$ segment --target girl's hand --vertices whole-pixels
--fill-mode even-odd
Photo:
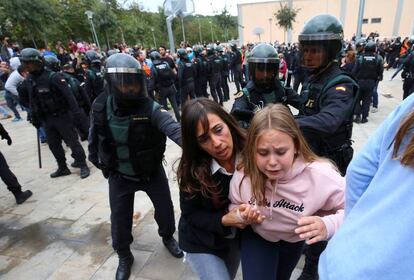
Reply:
[[[244,228],[249,224],[255,223],[259,223],[263,222],[264,217],[260,214],[260,212],[249,205],[247,204],[242,204],[237,207],[232,209],[232,210],[222,217],[222,224],[226,226],[234,226],[240,228]]]
[[[265,216],[262,215],[260,211],[250,205],[246,204],[243,204],[239,206],[239,209],[240,215],[246,224],[261,224],[263,221],[265,217]]]
[[[298,234],[301,239],[306,240],[306,244],[310,245],[317,242],[322,241],[327,239],[327,230],[325,225],[323,221],[320,217],[316,216],[310,216],[308,217],[303,217],[299,219],[297,225],[298,223],[299,227],[295,229],[295,233]]]

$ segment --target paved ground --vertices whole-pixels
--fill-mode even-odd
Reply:
[[[1,121],[13,139],[13,145],[8,147],[5,141],[1,141],[1,150],[13,171],[25,189],[31,189],[35,195],[22,205],[17,206],[12,196],[3,184],[0,188],[0,278],[16,280],[21,279],[113,279],[117,264],[117,257],[111,248],[108,191],[107,183],[98,170],[92,167],[90,178],[80,180],[78,169],[72,169],[73,175],[51,180],[49,174],[56,169],[56,164],[47,146],[42,146],[43,169],[38,169],[35,129],[25,121],[14,123],[9,120]],[[184,280],[197,279],[183,262],[170,256],[162,244],[157,232],[157,227],[153,219],[153,210],[149,199],[142,193],[136,193],[135,211],[141,215],[134,222],[132,251],[136,256],[131,279]],[[385,82],[380,83],[379,92],[380,103],[379,112],[371,115],[367,124],[354,126],[355,151],[360,150],[363,144],[392,109],[400,102],[402,95],[402,82],[398,78],[391,82],[387,80],[393,73],[385,72]],[[166,155],[168,173],[177,221],[179,217],[178,189],[171,168],[180,156],[181,149],[169,140]],[[303,265],[301,260],[291,279],[296,279]],[[226,108],[231,108],[232,101],[226,103]],[[68,163],[73,162],[68,151]],[[232,93],[235,85],[231,84]],[[240,272],[237,279],[241,279]],[[87,145],[83,143],[85,150]]]

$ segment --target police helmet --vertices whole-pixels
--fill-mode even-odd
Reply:
[[[213,44],[208,44],[206,48],[207,54],[209,56],[214,54],[215,52],[215,45]]]
[[[145,75],[139,62],[135,58],[130,55],[122,53],[118,53],[110,56],[106,61],[105,70],[105,79],[109,87],[110,94],[113,94],[116,99],[120,101],[135,101],[147,96]]]
[[[44,64],[44,60],[43,56],[40,51],[37,50],[33,48],[26,48],[21,51],[21,55],[20,59],[25,68],[29,71],[27,72],[33,73],[42,71]]]
[[[355,46],[357,50],[358,50],[362,49],[361,50],[365,47],[366,43],[366,40],[362,38],[363,39],[358,39],[360,40],[356,41],[356,45]]]
[[[107,57],[108,57],[115,54],[119,53],[119,50],[117,49],[112,49],[107,52]]]
[[[177,54],[180,59],[184,59],[188,58],[188,55],[186,49],[182,48],[181,48],[177,50]]]
[[[60,62],[58,58],[52,55],[48,55],[44,57],[45,64],[45,68],[51,71],[58,72],[60,72],[61,68],[61,66]]]
[[[89,50],[85,53],[86,61],[88,64],[89,65],[96,64],[100,64],[101,62],[101,58],[99,54],[95,51],[91,50]]]
[[[278,54],[274,47],[269,44],[261,43],[254,47],[250,53],[249,57],[247,58],[249,75],[250,80],[252,80],[257,87],[264,89],[269,89],[275,86],[275,82],[278,78],[279,64],[279,59]]]
[[[237,44],[233,43],[229,46],[231,46],[232,51],[236,51],[237,49]]]
[[[376,52],[377,47],[375,42],[373,41],[369,41],[365,46],[364,50],[366,51],[364,52],[372,53]]]
[[[223,53],[224,51],[223,47],[219,45],[219,46],[216,47],[216,51],[220,53]]]
[[[309,70],[317,70],[327,65],[339,56],[342,48],[343,32],[343,28],[341,22],[334,16],[327,14],[321,14],[310,19],[305,25],[299,36],[300,52],[300,57],[302,65]],[[327,55],[319,55],[320,59],[314,54],[321,51],[320,46]]]
[[[150,54],[150,59],[153,61],[157,60],[161,60],[161,58],[162,58],[160,53],[157,51],[152,51]]]
[[[193,46],[193,51],[196,56],[200,55],[202,52],[204,48],[202,48],[204,47],[200,45],[197,45]]]

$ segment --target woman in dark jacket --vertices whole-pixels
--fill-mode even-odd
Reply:
[[[219,279],[227,280],[235,277],[240,261],[238,237],[236,227],[243,228],[249,223],[261,222],[262,217],[256,210],[245,204],[229,212],[228,209],[229,201],[228,197],[230,180],[235,169],[237,155],[242,151],[245,140],[245,136],[233,118],[220,106],[216,102],[203,98],[187,101],[182,113],[182,140],[183,154],[177,172],[180,194],[181,217],[179,224],[179,242],[180,246],[186,254],[186,260],[201,279]]]

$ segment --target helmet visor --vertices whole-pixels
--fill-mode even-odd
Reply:
[[[266,88],[274,86],[275,82],[278,77],[279,63],[275,62],[271,63],[259,62],[249,62],[248,66],[250,79],[254,82],[256,86],[264,88]]]
[[[107,78],[108,82],[111,88],[111,91],[116,93],[120,98],[125,99],[132,99],[139,98],[145,96],[144,81],[145,83],[144,77],[142,71],[138,69],[134,69],[136,73],[125,71],[121,72],[109,71],[114,68],[108,68]],[[114,69],[119,69],[118,67]]]

